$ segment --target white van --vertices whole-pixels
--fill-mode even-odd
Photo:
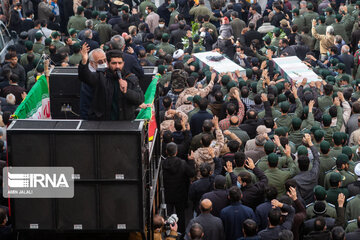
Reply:
[[[10,35],[10,33],[5,24],[1,21],[0,22],[0,63],[4,62],[5,56],[6,55],[8,46],[14,45],[16,43],[16,39],[17,37],[16,32],[12,31]]]

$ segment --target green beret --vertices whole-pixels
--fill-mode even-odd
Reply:
[[[340,79],[340,81],[345,81],[349,83],[350,79],[348,75],[342,75]]]
[[[340,14],[336,14],[335,18],[339,21],[337,22],[340,22],[342,18],[342,15]]]
[[[44,72],[44,65],[43,64],[39,64],[36,69],[37,72],[40,73]]]
[[[332,74],[331,73],[328,69],[322,69],[320,72],[320,74],[324,79],[328,76]]]
[[[121,10],[125,10],[123,11],[127,12],[129,11],[129,7],[127,5],[123,5],[121,8]]]
[[[268,49],[272,51],[274,53],[275,53],[277,49],[275,48],[277,47],[272,46],[268,46]]]
[[[189,75],[192,76],[195,78],[199,78],[199,74],[197,72],[193,72]]]
[[[299,10],[300,9],[296,8],[292,10],[292,13],[295,13],[299,15]]]
[[[195,61],[191,63],[190,66],[194,66],[195,67],[195,71],[198,71],[200,67],[200,66],[198,61]]]
[[[347,155],[342,153],[338,155],[337,158],[336,162],[338,163],[345,164],[349,162],[349,159]]]
[[[341,174],[337,172],[332,172],[330,176],[330,182],[337,183],[335,182],[340,182],[342,178]]]
[[[263,41],[266,42],[271,41],[271,38],[267,35],[266,35],[263,37]]]
[[[70,36],[78,32],[76,29],[72,28],[69,29],[69,34]]]
[[[99,18],[101,19],[99,20],[105,20],[107,18],[106,14],[100,14]]]
[[[299,118],[296,117],[292,119],[292,125],[294,129],[300,129],[302,121],[300,118]]]
[[[335,145],[340,145],[342,144],[343,136],[341,132],[335,132],[332,137]]]
[[[280,108],[283,113],[287,113],[288,112],[290,107],[290,103],[287,101],[282,102],[280,104]]]
[[[279,94],[277,98],[278,98],[278,103],[283,102],[287,100],[287,97],[283,94]]]
[[[336,81],[334,76],[330,75],[329,75],[327,76],[326,77],[326,82],[330,82],[328,81],[335,82]]]
[[[38,42],[43,36],[43,34],[41,32],[38,32],[35,34],[35,38]]]
[[[273,29],[273,33],[276,34],[280,34],[281,31],[280,28],[276,27]]]
[[[169,8],[167,9],[172,8],[176,8],[176,4],[174,3],[169,4],[166,8]]]
[[[198,42],[200,39],[200,35],[199,34],[195,34],[193,37],[193,41],[196,42]]]
[[[322,120],[325,126],[326,125],[327,126],[331,124],[332,119],[330,115],[329,114],[325,114],[322,116]]]
[[[221,78],[221,83],[225,86],[230,80],[230,76],[228,75],[223,75]]]
[[[330,7],[328,7],[323,11],[328,12],[332,12],[334,10]]]
[[[226,86],[229,92],[231,88],[236,87],[237,87],[237,83],[234,81],[229,81]]]
[[[312,10],[314,7],[312,3],[308,3],[307,5],[307,9],[310,10]]]
[[[251,89],[254,93],[257,89],[257,82],[253,82],[252,84],[251,82]]]
[[[97,11],[92,11],[92,18],[97,18],[95,17],[99,16],[99,12]]]
[[[284,127],[279,127],[277,128],[276,128],[274,133],[276,133],[274,134],[280,137],[281,136],[286,136],[286,129],[285,131]]]
[[[54,38],[56,38],[60,36],[60,34],[56,31],[55,31],[51,33],[51,36]]]
[[[74,51],[77,51],[81,49],[81,47],[80,43],[77,42],[73,44],[72,47]]]
[[[33,43],[30,41],[26,41],[25,44],[26,49],[29,50],[29,51],[33,49]]]
[[[246,76],[249,78],[251,78],[253,74],[253,70],[250,68],[246,68],[245,72],[246,70]]]
[[[211,74],[213,74],[209,71],[205,71],[207,72],[204,72],[205,78],[206,76],[206,81],[209,82],[210,82],[211,78]]]
[[[272,153],[268,155],[268,162],[273,165],[277,164],[278,162],[278,156],[274,153]]]
[[[348,140],[349,136],[347,133],[343,132],[341,132],[343,140],[343,142],[346,142]]]
[[[192,97],[188,97],[187,100],[192,102],[195,103],[199,104],[200,100],[201,100],[201,96],[197,95],[196,95]]]
[[[353,153],[351,148],[348,146],[344,146],[342,149],[342,153],[348,156],[349,159],[351,159]]]
[[[306,147],[302,145],[300,145],[297,149],[298,156],[305,155],[309,154],[308,153],[308,151]]]
[[[345,64],[341,63],[338,63],[336,67],[336,68],[341,70],[345,70]]]
[[[155,50],[156,48],[157,47],[153,44],[148,44],[146,47],[146,49],[149,53],[151,50]]]
[[[243,86],[246,86],[246,82],[244,80],[240,80],[239,82],[239,86],[240,90]]]
[[[320,148],[321,152],[323,152],[327,153],[329,151],[330,147],[330,143],[327,141],[325,140],[320,143]]]
[[[165,66],[163,65],[159,65],[158,68],[158,73],[162,74],[165,73]]]
[[[316,126],[313,126],[310,130],[312,134],[316,134],[314,133],[318,130],[320,130],[322,129]]]
[[[273,152],[275,149],[275,145],[273,141],[269,140],[264,144],[264,148],[266,152]]]
[[[330,61],[330,63],[334,66],[336,66],[339,62],[340,61],[336,58],[332,58]]]
[[[321,23],[325,23],[326,19],[325,16],[321,16],[323,15],[319,16],[319,21],[320,19]]]
[[[324,131],[319,129],[320,130],[316,130],[314,133],[314,137],[317,139],[322,139],[323,138],[325,134]]]
[[[275,85],[275,86],[278,90],[279,93],[282,92],[283,88],[284,90],[284,86],[283,82],[280,82]]]
[[[80,6],[77,7],[77,12],[81,12],[80,13],[84,12],[84,7]]]
[[[314,194],[316,198],[316,200],[320,201],[325,200],[327,193],[324,187],[323,187],[319,185],[318,185],[314,187]]]
[[[51,38],[46,38],[45,41],[45,45],[47,46],[51,44],[52,40]]]
[[[166,42],[169,40],[170,36],[168,33],[163,33],[162,35],[162,39],[165,43]]]

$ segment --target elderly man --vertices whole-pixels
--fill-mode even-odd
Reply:
[[[321,59],[322,61],[326,59],[328,50],[330,53],[330,49],[334,44],[334,40],[335,36],[334,35],[334,29],[332,26],[328,26],[326,29],[326,34],[324,35],[320,35],[317,33],[315,28],[316,24],[316,20],[314,19],[312,22],[312,35],[317,39],[320,41],[320,49]]]
[[[354,67],[354,57],[349,53],[350,49],[348,45],[343,45],[341,48],[341,55],[339,57],[340,61],[341,59],[345,65],[345,70],[346,74],[347,74],[351,75],[352,73],[351,69]]]

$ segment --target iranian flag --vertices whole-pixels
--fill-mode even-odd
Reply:
[[[144,119],[149,121],[148,133],[149,141],[152,141],[155,133],[156,128],[157,128],[155,116],[155,112],[154,105],[151,106],[153,107],[150,108],[142,109],[139,113],[136,119]],[[153,104],[155,95],[156,91],[156,86],[159,78],[162,75],[158,74],[156,75],[155,75],[152,81],[148,87],[144,95],[145,99],[144,103],[147,104]]]
[[[51,119],[50,110],[50,104],[48,84],[46,77],[43,75],[38,77],[36,82],[29,92],[26,97],[18,107],[12,116],[16,119]]]

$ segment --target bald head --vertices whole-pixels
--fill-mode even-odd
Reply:
[[[200,209],[202,213],[206,212],[210,212],[212,209],[212,203],[209,199],[205,199],[201,201],[200,205]]]
[[[238,126],[239,124],[239,118],[236,116],[232,116],[230,119],[230,125],[233,126]]]

